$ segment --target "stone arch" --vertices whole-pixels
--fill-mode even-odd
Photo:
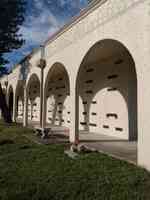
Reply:
[[[48,73],[46,78],[44,90],[44,101],[45,109],[44,107],[45,112],[45,116],[44,116],[46,123],[56,126],[61,126],[68,127],[68,126],[70,122],[70,113],[68,101],[70,94],[70,82],[68,73],[65,67],[62,63],[57,62],[53,64]]]
[[[136,140],[137,138],[137,77],[134,60],[128,49],[119,41],[112,39],[104,39],[94,44],[89,50],[84,57],[80,65],[76,81],[77,110],[77,114],[76,118],[81,119],[81,115],[84,115],[84,121],[80,121],[77,119],[78,123],[78,127],[82,125],[85,131],[90,131],[113,136],[123,139]],[[78,101],[80,95],[82,103]],[[80,110],[84,110],[81,114]],[[120,108],[120,113],[118,109],[118,108]]]
[[[29,79],[26,86],[27,100],[27,111],[28,115],[27,117],[28,121],[36,122],[40,122],[40,81],[37,75],[36,74],[32,74]]]

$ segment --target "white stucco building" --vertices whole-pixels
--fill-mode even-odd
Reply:
[[[45,43],[45,54],[46,65],[42,72],[38,65],[41,56],[41,51],[40,49],[33,52],[16,66],[8,76],[4,76],[0,81],[4,90],[7,89],[6,94],[8,103],[12,109],[13,121],[22,120],[24,126],[32,122],[38,122],[43,128],[47,124],[65,127],[69,132],[70,142],[75,142],[78,138],[81,131],[107,135],[130,141],[137,141],[138,147],[138,164],[150,170],[150,105],[150,91],[149,87],[150,79],[150,5],[148,0],[101,0],[93,3],[77,17],[64,27],[47,41]],[[26,77],[23,81],[24,65],[27,67],[25,69]],[[8,85],[6,89],[6,81],[8,81]]]

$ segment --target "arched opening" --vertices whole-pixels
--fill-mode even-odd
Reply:
[[[17,122],[21,122],[22,124],[23,120],[24,106],[24,86],[22,81],[18,81],[18,82],[16,90],[16,118]]]
[[[2,88],[3,93],[6,99],[6,89],[4,88]]]
[[[30,78],[27,85],[27,96],[28,102],[27,111],[27,115],[28,123],[32,123],[36,122],[36,123],[38,122],[39,124],[40,120],[40,81],[37,75],[36,74],[32,74]]]
[[[6,99],[7,95],[6,88],[2,88],[1,86],[2,95],[1,93],[0,98],[1,96],[0,101],[0,119],[3,119],[3,114],[2,107],[4,107],[4,105],[7,101],[7,97]]]
[[[13,108],[14,102],[13,104],[14,98],[14,94],[12,86],[10,86],[8,92],[8,108],[11,115],[11,118],[13,118]]]
[[[7,101],[7,89],[6,88],[2,88],[2,90],[6,103]]]
[[[136,141],[138,132],[137,127],[137,79],[134,60],[128,50],[123,44],[118,41],[110,39],[106,39],[96,43],[87,53],[84,58],[80,66],[77,78],[76,87],[76,92],[78,103],[77,102],[78,107],[77,110],[79,121],[78,128],[79,126],[79,132],[86,135],[86,133],[94,133],[107,136],[111,138],[116,138],[125,140]]]
[[[47,125],[57,127],[68,127],[68,126],[70,122],[70,113],[69,106],[68,102],[70,94],[70,88],[69,77],[67,72],[64,66],[60,63],[55,63],[51,68],[47,76],[45,86],[44,92],[45,96],[45,101],[46,109],[45,107],[46,113],[45,119]]]

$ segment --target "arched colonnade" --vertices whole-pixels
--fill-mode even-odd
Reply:
[[[86,134],[89,132],[93,133],[102,134],[112,137],[128,140],[137,140],[138,135],[137,120],[137,81],[136,68],[132,52],[119,41],[110,39],[105,39],[97,42],[88,50],[79,66],[77,74],[73,74],[76,76],[75,91],[71,91],[71,84],[69,74],[67,68],[70,66],[65,66],[59,61],[50,66],[46,77],[45,78],[43,89],[43,101],[42,108],[44,114],[40,115],[41,110],[40,105],[41,94],[40,87],[40,79],[36,74],[32,74],[25,86],[19,82],[18,82],[15,94],[16,96],[16,119],[19,119],[23,121],[25,125],[32,122],[38,123],[42,120],[45,127],[47,125],[64,127],[69,129],[72,123],[76,124],[76,137],[78,137],[79,133]],[[75,92],[75,106],[75,116],[71,117],[72,113],[70,106],[70,96],[72,92]],[[11,87],[10,89],[9,94],[9,106],[12,110],[13,98],[14,93]],[[72,118],[75,122],[71,122]]]

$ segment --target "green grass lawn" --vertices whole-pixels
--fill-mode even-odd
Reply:
[[[65,145],[41,145],[35,144],[25,137],[25,134],[29,135],[34,133],[30,130],[15,126],[4,127],[4,125],[0,125],[0,200],[48,200],[46,199],[53,200],[150,200],[150,175],[147,171],[127,163],[99,153],[82,154],[75,160],[68,158],[64,153]]]

